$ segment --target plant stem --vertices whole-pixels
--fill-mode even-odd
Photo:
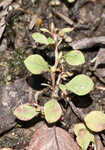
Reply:
[[[55,88],[55,72],[52,72],[50,73],[52,84],[53,91]]]
[[[54,66],[53,66],[55,71],[50,73],[52,84],[53,91],[55,88],[55,72],[57,69],[58,64],[59,62],[59,58],[58,47],[62,41],[62,38],[55,46],[55,62]]]
[[[75,106],[72,101],[68,100],[70,106],[72,110],[79,119],[84,122],[84,119],[85,115],[83,111]]]
[[[56,44],[55,49],[55,63],[54,66],[56,70],[59,62],[59,58],[58,47],[62,41],[62,39]]]

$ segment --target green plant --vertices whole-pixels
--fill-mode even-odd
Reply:
[[[74,129],[75,134],[77,138],[76,139],[78,143],[82,149],[83,150],[87,150],[88,147],[91,141],[94,145],[95,141],[95,137],[94,137],[96,133],[100,132],[104,130],[105,130],[105,114],[101,111],[91,111],[91,112],[87,114],[84,118],[84,123],[86,124],[81,123],[75,124]]]
[[[62,110],[56,98],[58,95],[57,91],[58,87],[61,91],[62,89],[62,94],[65,94],[65,92],[70,91],[80,96],[88,94],[93,88],[94,84],[92,80],[87,76],[83,74],[80,74],[76,76],[69,81],[65,84],[63,84],[63,81],[68,79],[68,77],[71,77],[71,73],[65,70],[64,62],[65,63],[66,63],[73,66],[85,64],[85,59],[83,54],[81,51],[77,50],[72,50],[63,55],[62,51],[59,52],[58,48],[63,39],[65,39],[65,34],[68,32],[70,32],[74,29],[70,28],[66,28],[59,30],[61,31],[56,31],[54,24],[51,24],[51,31],[47,30],[49,29],[41,28],[41,31],[46,32],[50,34],[50,37],[47,38],[44,34],[40,33],[37,32],[32,34],[33,39],[37,42],[41,44],[49,45],[53,45],[55,48],[54,47],[55,58],[55,62],[53,66],[49,65],[48,62],[46,62],[42,56],[37,54],[29,56],[24,62],[26,67],[31,73],[36,75],[41,74],[42,74],[45,72],[49,72],[50,74],[52,85],[50,85],[50,86],[52,90],[52,95],[50,101],[48,101],[45,105],[43,109],[43,111],[45,115],[45,119],[49,122],[55,122],[60,119],[60,118],[62,114]],[[40,113],[41,110],[39,105],[37,105],[36,111],[31,112],[28,120],[37,115],[38,114],[37,112],[36,114],[37,108]],[[26,105],[19,106],[19,114],[21,114],[20,111],[23,107],[26,111],[27,109],[32,111],[32,106],[28,106],[28,104]],[[48,113],[49,114],[53,116],[53,114],[55,118],[49,121]],[[22,117],[18,117],[17,112],[17,108],[14,113],[20,120],[21,118]],[[55,79],[56,73],[58,73],[58,75],[57,79]],[[51,100],[54,98],[56,100]],[[57,117],[55,114],[56,111]]]
[[[41,29],[42,32],[47,32],[49,35],[48,39],[44,34],[40,33],[37,32],[32,34],[33,39],[37,42],[41,44],[45,44],[46,46],[51,45],[54,47],[54,51],[55,61],[53,66],[49,65],[42,56],[38,54],[30,55],[24,62],[26,67],[31,73],[37,75],[45,73],[43,72],[48,72],[50,73],[51,85],[44,84],[47,86],[51,88],[52,92],[51,98],[48,99],[50,100],[46,102],[43,107],[41,106],[37,103],[37,99],[35,99],[34,105],[30,104],[30,103],[19,105],[14,111],[14,113],[18,119],[22,120],[27,121],[38,115],[40,113],[45,116],[45,120],[49,123],[54,123],[60,119],[63,114],[63,111],[61,106],[58,102],[58,91],[61,91],[61,96],[67,97],[69,91],[80,96],[86,95],[87,94],[93,89],[94,85],[93,80],[92,82],[91,78],[84,74],[80,74],[75,76],[76,77],[71,76],[74,74],[66,70],[65,65],[65,63],[69,65],[70,67],[72,66],[76,66],[81,65],[85,63],[85,58],[83,54],[80,50],[71,50],[65,54],[60,49],[59,51],[59,46],[63,40],[67,41],[71,41],[70,40],[66,34],[67,32],[71,32],[74,28],[65,28],[60,30],[60,31],[56,29],[53,23],[52,23],[50,28],[50,32],[48,29],[42,28]],[[26,113],[28,114],[26,117]],[[66,82],[65,84],[63,83]]]
[[[75,1],[75,0],[66,0],[70,3],[76,2]]]

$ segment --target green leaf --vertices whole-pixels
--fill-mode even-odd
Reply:
[[[66,85],[60,84],[59,83],[59,88],[63,91],[67,90],[66,89]]]
[[[49,44],[48,40],[46,36],[40,33],[37,32],[32,34],[32,38],[37,42],[41,44],[49,45],[47,44]]]
[[[66,0],[70,3],[76,2],[75,1],[75,0]]]
[[[60,119],[60,118],[62,114],[62,110],[58,102],[56,101],[58,100],[52,99],[50,100],[46,103],[45,103],[44,107],[45,119],[46,119],[48,123],[53,123]]]
[[[77,50],[73,50],[69,52],[68,52],[64,57],[67,63],[71,65],[80,65],[85,63],[85,59],[83,53],[81,51]]]
[[[68,36],[65,37],[65,42],[69,42],[68,43],[72,42],[72,38]]]
[[[80,130],[82,129],[86,129],[86,126],[82,123],[77,123],[79,124],[75,124],[74,128],[74,132],[77,137],[78,135]]]
[[[77,142],[82,149],[83,150],[87,150],[88,147],[91,141],[92,142],[94,143],[94,135],[90,132],[88,130],[83,123],[79,123],[74,126],[74,131],[77,137],[77,139],[76,137]]]
[[[65,33],[73,31],[74,28],[64,28],[60,30],[59,33],[60,36],[64,36]]]
[[[88,113],[84,119],[86,124],[89,129],[95,132],[99,132],[103,130],[105,130],[105,114],[103,112],[99,111],[93,111],[89,113]]]
[[[92,89],[93,89],[94,85],[93,81],[87,76],[83,74],[79,74],[81,75],[78,75],[75,77],[70,81],[66,84],[66,89],[80,96],[88,94]]]
[[[30,72],[34,74],[41,74],[41,73],[49,71],[49,67],[47,63],[43,58],[43,57],[37,54],[33,55],[31,55],[27,58],[26,58],[25,62],[24,60],[25,65]]]
[[[44,32],[50,33],[50,31],[48,29],[44,28],[40,28],[41,31]]]
[[[50,36],[48,39],[49,44],[55,44],[55,42]]]
[[[26,103],[28,104],[23,104],[18,106],[14,111],[15,112],[13,112],[16,117],[21,120],[26,121],[30,120],[34,117],[38,115],[39,113],[35,107],[34,106],[30,106],[30,104]]]

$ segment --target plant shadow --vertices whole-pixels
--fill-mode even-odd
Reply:
[[[26,82],[27,82],[29,86],[35,90],[41,90],[45,88],[44,84],[43,86],[42,83],[46,83],[48,81],[41,75],[33,75],[31,76],[30,76],[26,78]]]

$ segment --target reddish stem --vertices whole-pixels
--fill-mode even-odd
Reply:
[[[54,90],[55,86],[55,72],[51,72],[50,75],[51,75],[52,87]]]

